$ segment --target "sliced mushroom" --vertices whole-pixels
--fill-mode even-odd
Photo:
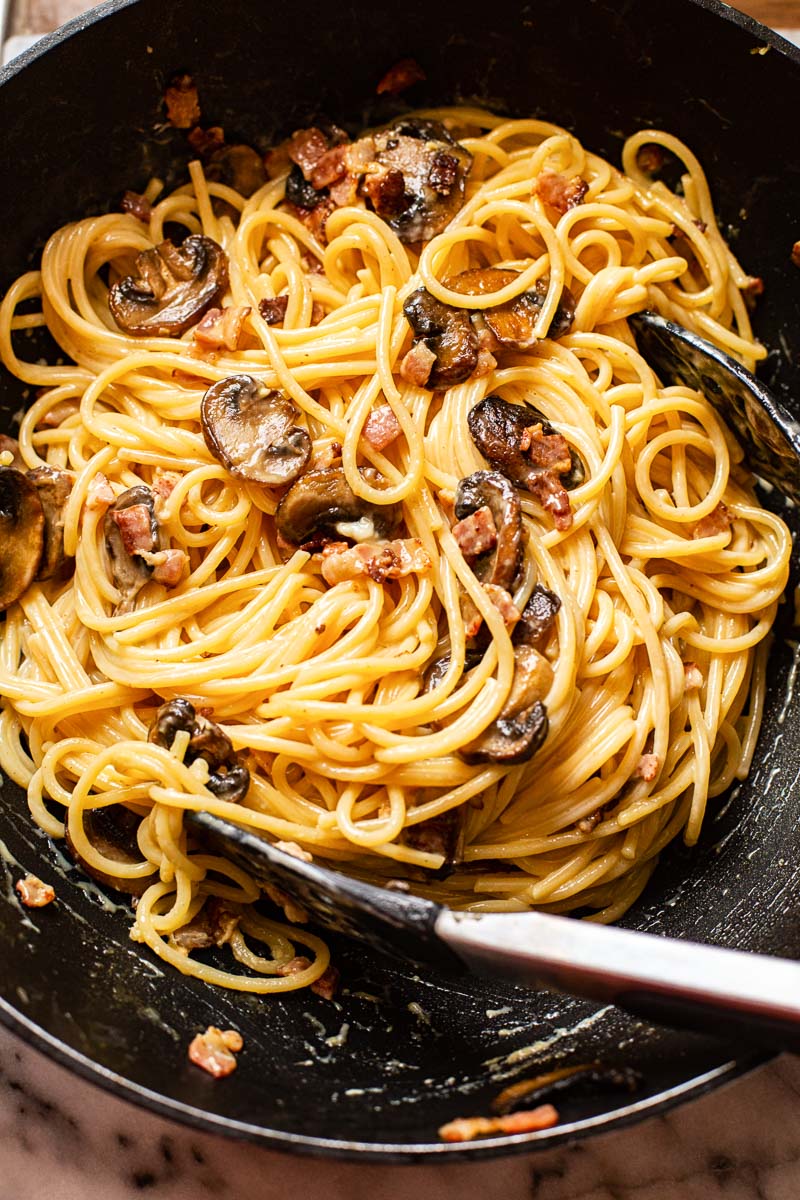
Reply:
[[[105,807],[85,810],[83,814],[83,826],[87,839],[103,858],[125,865],[136,865],[144,860],[138,845],[137,834],[141,818],[120,803]],[[135,896],[141,896],[155,879],[155,872],[144,876],[122,879],[118,876],[105,872],[86,861],[77,850],[67,827],[66,842],[70,855],[86,874],[104,886]]]
[[[1,467],[0,472],[0,611],[4,611],[22,595],[35,578],[41,559],[45,533],[45,518],[42,504],[35,483],[23,472],[12,467]]]
[[[479,471],[461,480],[458,485],[455,501],[455,515],[461,521],[484,506],[490,509],[497,533],[497,540],[494,548],[481,555],[471,564],[473,572],[481,582],[490,583],[506,589],[510,588],[518,569],[522,542],[521,506],[517,492],[500,472]]]
[[[263,160],[256,150],[245,144],[224,145],[212,152],[206,172],[207,178],[223,183],[245,197],[249,197],[265,184],[267,177]]]
[[[201,421],[204,437],[209,450],[232,474],[253,482],[274,486],[290,483],[305,469],[311,454],[311,441],[307,432],[295,424],[300,414],[289,398],[277,391],[270,391],[250,375],[242,374],[231,376],[212,385],[204,395],[201,405]]]
[[[151,577],[154,567],[143,558],[141,553],[152,554],[158,547],[158,524],[155,514],[155,499],[150,489],[144,485],[138,485],[121,494],[105,514],[104,523],[105,543],[113,582],[122,595],[117,612],[124,613],[130,611],[137,594]]]
[[[52,578],[63,568],[67,560],[64,551],[64,511],[73,486],[73,479],[68,473],[46,467],[34,469],[28,472],[28,477],[36,487],[43,510],[45,521],[42,553],[37,573],[38,580]]]
[[[530,429],[539,424],[544,437],[561,436],[531,405],[512,404],[493,394],[484,399],[469,412],[468,421],[470,432],[478,449],[490,463],[520,487],[532,492],[537,490],[536,484],[543,474],[553,473],[559,476],[561,484],[568,489],[578,486],[584,478],[584,467],[577,455],[569,449],[561,450],[555,464],[541,465],[530,457]],[[566,453],[569,457],[569,467],[565,469],[566,465]]]
[[[463,204],[466,177],[473,157],[453,139],[441,123],[417,118],[405,118],[374,134],[375,157],[367,172],[362,186],[375,210],[397,234],[401,241],[408,243],[428,240],[443,230]]]
[[[398,504],[376,505],[356,495],[350,488],[343,469],[331,467],[307,472],[293,484],[278,506],[276,513],[277,532],[286,543],[296,545],[321,544],[326,540],[368,541],[388,538],[400,523],[402,507]],[[373,487],[379,483],[381,477],[371,468],[360,468],[359,472]]]
[[[446,388],[462,382],[469,378],[477,367],[479,350],[479,338],[467,311],[451,307],[437,300],[424,288],[420,288],[408,297],[404,305],[404,314],[412,328],[415,342],[423,341],[429,350],[437,356],[426,385],[433,388]]]
[[[490,762],[505,765],[514,765],[529,761],[544,742],[548,731],[547,709],[538,701],[512,718],[498,718],[480,735],[460,751],[461,755],[468,764]]]
[[[423,695],[431,692],[440,685],[450,665],[451,656],[448,652],[432,662],[426,670],[423,685]],[[482,652],[467,650],[465,654],[464,675],[478,665],[483,656]]]
[[[519,621],[513,630],[512,639],[516,644],[523,643],[539,648],[544,643],[552,629],[561,606],[561,600],[557,595],[541,584],[536,584],[523,610]]]
[[[153,249],[140,253],[135,262],[136,274],[124,277],[111,287],[109,294],[109,309],[120,330],[135,336],[179,336],[198,320],[223,294],[228,281],[228,262],[224,250],[210,238],[194,234],[187,237],[178,249],[167,239]]]
[[[201,758],[209,765],[209,776],[205,787],[220,799],[235,804],[244,799],[249,788],[250,774],[241,755],[234,751],[231,740],[219,726],[205,717],[196,713],[194,706],[185,698],[176,698],[159,707],[150,728],[148,740],[167,749],[171,748],[177,734],[184,731],[191,735],[182,761],[188,765]]]
[[[537,341],[534,329],[547,294],[549,279],[539,279],[534,288],[501,305],[473,312],[472,319],[477,325],[484,324],[501,344],[520,349],[527,349]],[[464,295],[484,295],[496,292],[514,282],[520,276],[516,270],[489,267],[468,270],[448,279],[445,286]],[[564,287],[546,336],[553,339],[564,336],[571,328],[575,313],[575,300],[569,289]]]
[[[465,827],[463,806],[459,805],[443,814],[415,824],[406,826],[404,839],[406,845],[425,853],[440,855],[445,859],[439,871],[446,874],[463,858]]]
[[[511,718],[530,708],[535,702],[544,700],[553,682],[553,669],[549,661],[538,651],[530,645],[524,643],[514,646],[515,669],[511,688],[508,697],[500,715],[501,718]]]

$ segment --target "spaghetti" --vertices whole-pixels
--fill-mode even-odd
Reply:
[[[247,198],[192,162],[189,182],[167,195],[152,181],[141,217],[119,212],[77,221],[51,236],[40,265],[11,286],[0,311],[0,350],[7,370],[39,392],[20,422],[19,451],[24,466],[71,473],[63,539],[75,573],[31,584],[7,611],[0,650],[0,764],[27,791],[33,819],[91,870],[139,895],[132,935],[180,970],[230,988],[268,993],[314,984],[328,969],[328,948],[313,935],[263,914],[260,889],[239,867],[199,846],[183,826],[185,812],[204,809],[375,881],[406,877],[413,889],[461,909],[587,911],[591,920],[614,921],[640,894],[663,847],[678,835],[696,841],[707,802],[748,772],[762,715],[769,630],[788,576],[789,531],[756,501],[738,446],[702,394],[661,383],[638,353],[625,318],[648,306],[702,334],[752,368],[765,352],[752,336],[744,295],[751,284],[718,231],[707,183],[696,158],[674,137],[648,129],[627,140],[622,173],[554,124],[455,108],[421,115],[446,127],[469,162],[463,201],[442,231],[410,243],[364,182],[343,204],[326,204],[324,227],[285,200],[288,161]],[[242,374],[287,399],[310,453],[298,480],[335,471],[357,507],[395,515],[383,537],[341,521],[334,540],[279,538],[276,511],[296,484],[253,483],[214,452],[200,418],[208,390]],[[228,279],[206,329],[234,309],[239,327],[207,348],[195,319],[180,336],[124,331],[109,310],[108,295],[174,228],[224,248]],[[493,592],[478,571],[500,530],[478,543],[477,505],[457,522],[461,482],[488,470],[470,416],[486,398],[528,408],[519,454],[529,464],[532,442],[569,455],[544,489],[513,487],[509,505],[521,505],[519,550],[510,581]],[[179,579],[148,574],[127,602],[109,562],[108,514],[124,493],[148,488],[161,544],[185,566]],[[535,646],[540,740],[521,761],[475,751],[488,732],[506,728],[521,657],[514,627],[533,594],[555,598]],[[211,789],[208,756],[187,754],[191,734],[152,740],[157,709],[180,699],[229,740],[250,778],[240,802]],[[445,371],[441,328],[411,332],[405,312],[423,288],[426,304],[480,330],[477,364],[465,380],[428,385],[423,371]],[[86,818],[118,804],[135,817],[137,852],[123,860],[99,849]],[[226,970],[188,953],[211,899],[228,914],[223,937],[236,961]],[[20,333],[44,324],[70,361],[48,366],[19,357]],[[493,314],[524,299],[533,330],[525,345],[492,334]],[[642,166],[654,149],[682,163],[682,196],[653,179]],[[448,872],[441,830],[458,829],[458,863]],[[567,295],[574,302],[565,331],[549,338]]]

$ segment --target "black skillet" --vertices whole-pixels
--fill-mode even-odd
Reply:
[[[0,206],[0,287],[27,267],[48,233],[67,219],[106,209],[155,171],[174,178],[187,149],[182,135],[164,128],[160,98],[168,76],[187,69],[199,82],[205,120],[262,147],[321,113],[353,126],[390,117],[399,104],[375,97],[375,81],[402,55],[415,55],[429,77],[407,97],[414,106],[473,98],[516,115],[538,114],[574,129],[587,145],[618,162],[622,136],[646,125],[666,128],[688,140],[707,168],[724,228],[747,268],[766,282],[756,327],[771,352],[762,376],[796,415],[800,337],[800,271],[788,259],[800,232],[800,165],[796,153],[796,117],[800,100],[800,53],[715,0],[572,0],[478,2],[413,0],[385,9],[371,3],[282,7],[251,0],[140,0],[110,4],[75,22],[3,72],[0,95],[4,174]],[[335,1005],[305,993],[269,1001],[213,990],[173,973],[127,939],[130,912],[114,906],[31,827],[20,791],[5,780],[0,797],[0,1017],[50,1055],[131,1100],[203,1127],[307,1152],[389,1160],[493,1154],[544,1145],[633,1121],[744,1072],[766,1056],[750,1046],[648,1026],[611,1008],[395,964],[343,940],[331,939],[345,988]],[[712,806],[699,848],[669,852],[626,925],[785,956],[800,954],[800,761],[791,604],[779,620],[765,721],[751,779]],[[602,1089],[559,1100],[563,1123],[547,1132],[453,1147],[437,1142],[436,1128],[454,1116],[484,1113],[505,1083],[555,1067],[592,1061],[639,1070],[642,1080],[634,1095]],[[215,1083],[185,1060],[189,1038],[209,1023],[240,1028],[246,1044],[235,1076]],[[55,883],[59,901],[49,909],[22,913],[10,884],[25,869]],[[25,398],[6,376],[0,383],[6,427]]]

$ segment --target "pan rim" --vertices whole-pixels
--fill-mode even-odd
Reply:
[[[754,1049],[651,1096],[598,1115],[537,1132],[484,1139],[466,1143],[426,1142],[371,1142],[315,1137],[254,1125],[189,1105],[147,1088],[106,1067],[67,1044],[30,1019],[4,997],[0,996],[0,1023],[36,1051],[92,1084],[142,1109],[211,1134],[246,1141],[266,1148],[313,1157],[329,1157],[344,1161],[373,1162],[402,1165],[484,1159],[538,1151],[619,1130],[665,1112],[746,1075],[777,1057],[773,1051]],[[139,0],[104,0],[100,4],[47,34],[0,69],[0,87],[5,86],[50,50],[115,13],[136,4]],[[737,27],[800,66],[800,49],[775,31],[720,0],[686,0],[696,6]]]

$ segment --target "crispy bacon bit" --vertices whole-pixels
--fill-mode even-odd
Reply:
[[[664,148],[656,143],[645,143],[638,149],[636,156],[636,162],[639,169],[645,174],[652,175],[656,173],[664,167],[668,160],[668,156]]]
[[[322,551],[322,575],[329,586],[367,575],[377,583],[384,584],[387,580],[402,578],[412,573],[423,574],[432,568],[431,559],[419,539],[409,538],[385,542],[379,544],[367,543],[349,546],[341,542],[329,543]]]
[[[146,504],[136,504],[129,507],[112,512],[110,517],[119,528],[124,549],[129,556],[143,552],[152,551],[153,545],[150,510]]]
[[[304,924],[309,920],[307,912],[289,896],[286,892],[272,884],[263,883],[262,888],[270,900],[278,907],[282,909],[287,920],[293,924]]]
[[[311,960],[304,956],[296,956],[278,968],[277,973],[284,977],[300,973],[308,969],[311,965]]]
[[[313,857],[310,853],[294,842],[279,841],[274,844],[276,848],[302,861],[309,863],[313,861]]]
[[[164,98],[168,121],[174,128],[187,129],[199,123],[201,114],[197,89],[191,76],[186,74],[176,76],[166,90]]]
[[[369,413],[363,428],[363,438],[377,450],[381,451],[393,442],[401,434],[401,426],[390,405],[386,404],[380,406]]]
[[[714,536],[727,531],[732,526],[732,518],[730,512],[724,503],[720,502],[712,512],[695,524],[692,533],[694,539]]]
[[[229,942],[240,921],[240,914],[229,907],[223,899],[212,895],[192,920],[172,935],[172,941],[179,950],[188,953],[195,949],[204,949],[214,946],[219,947]]]
[[[169,499],[175,487],[180,481],[181,477],[178,472],[157,470],[154,475],[151,489],[155,494],[157,498],[164,502]]]
[[[369,199],[376,211],[391,216],[397,215],[407,207],[408,202],[405,195],[405,181],[402,171],[396,168],[383,166],[367,173],[362,184],[362,191]]]
[[[230,306],[223,309],[213,308],[208,311],[193,331],[193,338],[198,345],[206,349],[234,351],[242,348],[242,340],[244,332],[244,323],[251,311],[250,306]]]
[[[565,438],[559,433],[545,434],[541,423],[537,423],[524,430],[520,443],[520,450],[528,455],[531,462],[535,465],[560,474],[570,471],[573,467],[568,444]]]
[[[793,265],[800,268],[800,240],[798,240],[793,245],[790,257]]]
[[[87,489],[86,508],[93,511],[104,511],[114,503],[115,496],[107,478],[102,472],[98,472],[90,481]]]
[[[78,406],[76,400],[64,400],[57,403],[50,409],[44,413],[37,423],[36,429],[45,428],[55,428],[61,425],[65,421],[76,414],[78,410]]]
[[[338,989],[340,977],[340,971],[335,967],[329,965],[319,978],[311,984],[311,991],[325,999],[329,1000],[333,1000]]]
[[[495,607],[501,614],[507,629],[511,630],[520,619],[521,615],[510,594],[507,590],[495,584],[487,583],[481,585]],[[462,595],[461,601],[462,613],[465,625],[465,633],[467,638],[475,637],[479,631],[483,622],[483,618],[471,598],[467,595]]]
[[[696,663],[692,662],[684,662],[685,682],[685,687],[687,691],[701,688],[704,681],[702,673]]]
[[[556,530],[565,531],[571,528],[573,521],[573,514],[568,493],[555,475],[549,472],[545,472],[531,481],[530,488],[545,510],[552,514]]]
[[[579,176],[568,179],[563,175],[550,171],[546,171],[539,175],[535,183],[533,191],[544,203],[554,208],[562,214],[582,203],[588,190],[588,183]]]
[[[223,1031],[216,1027],[210,1025],[203,1034],[197,1034],[189,1046],[188,1055],[190,1061],[216,1078],[228,1076],[237,1068],[235,1054],[241,1050],[243,1045],[242,1037],[237,1031],[231,1030]]]
[[[126,190],[123,195],[120,207],[122,212],[128,213],[144,223],[148,223],[150,219],[152,210],[150,203],[145,196],[130,190]]]
[[[657,778],[661,768],[659,756],[653,753],[646,753],[641,756],[634,773],[635,776],[644,780],[650,782]]]
[[[478,1137],[497,1133],[504,1134],[515,1134],[547,1129],[557,1124],[559,1117],[557,1110],[549,1103],[530,1110],[525,1110],[498,1117],[477,1117],[456,1119],[440,1127],[439,1136],[444,1140],[450,1142],[460,1142],[472,1140]]]
[[[55,892],[52,886],[44,882],[32,874],[29,874],[15,884],[15,889],[19,895],[22,904],[29,908],[40,908],[52,903],[55,898]]]
[[[203,159],[208,159],[217,151],[223,148],[226,142],[223,127],[213,126],[206,129],[197,126],[188,133],[188,142],[196,154]]]
[[[153,580],[168,588],[176,587],[183,579],[189,562],[187,554],[181,549],[167,549],[156,553],[152,556],[154,565]],[[146,559],[151,556],[144,554]]]
[[[313,208],[309,209],[288,206],[302,223],[306,226],[319,241],[325,241],[325,229],[328,218],[334,210],[336,206],[330,197],[323,197]],[[316,270],[322,271],[321,267],[317,266]]]
[[[762,278],[753,276],[749,276],[741,288],[742,295],[746,306],[750,311],[754,311],[757,301],[764,293],[764,282]]]
[[[376,90],[377,94],[385,94],[398,95],[416,83],[424,81],[427,77],[420,65],[412,58],[404,58],[395,64],[383,77],[378,84]]]
[[[268,325],[275,325],[282,324],[285,318],[289,300],[288,295],[283,295],[270,299],[261,299],[258,306],[260,315]]]
[[[304,177],[307,181],[311,181],[315,168],[328,150],[328,140],[323,132],[314,126],[310,128],[296,131],[289,140],[287,144],[287,150],[289,158],[300,167]]]
[[[436,362],[436,355],[423,340],[414,344],[402,360],[400,367],[401,378],[415,386],[424,387],[428,382],[433,367]]]
[[[494,548],[497,543],[497,529],[491,509],[488,505],[483,505],[453,526],[452,532],[463,555],[469,561]]]
[[[344,176],[347,170],[347,163],[346,159],[347,147],[340,143],[325,152],[317,162],[312,172],[310,180],[314,188],[318,191],[329,186]]]
[[[473,378],[482,378],[491,373],[497,366],[497,361],[493,354],[488,350],[484,348],[480,348],[478,352],[477,364],[473,373]]]
[[[439,152],[433,157],[428,177],[429,184],[439,195],[449,195],[458,177],[459,159],[445,152]]]

